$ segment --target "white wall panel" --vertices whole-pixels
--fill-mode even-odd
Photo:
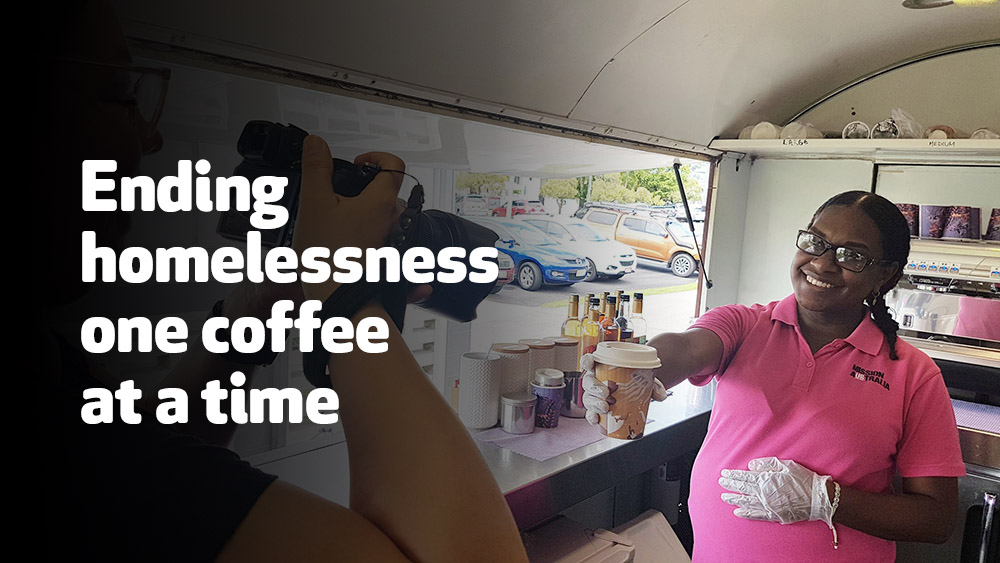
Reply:
[[[791,293],[790,266],[795,251],[794,238],[797,231],[806,227],[814,212],[829,197],[848,190],[870,190],[873,165],[869,162],[848,160],[823,160],[801,161],[761,159],[753,162],[747,204],[737,302],[745,304],[764,303],[780,299]]]

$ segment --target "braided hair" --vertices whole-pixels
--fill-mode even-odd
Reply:
[[[896,348],[898,324],[891,316],[885,300],[885,294],[894,287],[902,276],[902,268],[909,255],[910,245],[909,227],[905,218],[896,206],[886,198],[870,192],[860,191],[849,191],[834,196],[821,205],[814,214],[809,223],[810,228],[821,212],[829,206],[855,206],[865,213],[875,224],[880,234],[884,260],[897,262],[897,269],[893,276],[883,285],[865,299],[873,320],[884,335],[889,349],[889,355],[892,360],[898,360]]]

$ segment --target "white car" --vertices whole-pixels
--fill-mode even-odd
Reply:
[[[481,195],[470,194],[472,195],[459,196],[456,201],[456,214],[463,216],[485,216],[489,215],[489,209],[487,206],[485,198]]]
[[[635,272],[637,266],[636,253],[632,248],[622,243],[609,239],[578,219],[560,220],[544,217],[527,217],[520,219],[538,228],[564,245],[564,249],[574,254],[586,257],[588,264],[588,273],[585,281],[593,281],[601,277],[618,279],[629,273]]]

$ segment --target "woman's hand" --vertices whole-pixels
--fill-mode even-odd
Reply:
[[[584,390],[583,402],[586,409],[586,419],[591,424],[598,424],[600,415],[607,413],[615,400],[612,395],[615,390],[604,383],[596,379],[594,368],[594,362],[592,354],[584,354],[581,358],[580,366],[583,373],[582,386]],[[651,370],[639,370],[633,373],[633,380],[637,378],[648,379],[647,383],[652,386],[652,393],[651,398],[656,401],[664,401],[670,393],[666,390],[661,382],[653,376]]]
[[[805,520],[825,522],[831,529],[834,509],[830,501],[827,486],[830,476],[820,475],[791,460],[780,460],[774,457],[752,459],[748,465],[749,471],[724,469],[718,482],[721,486],[736,493],[724,493],[720,496],[724,502],[738,507],[733,512],[738,517],[754,520],[772,521],[788,524]]]
[[[387,237],[401,210],[396,206],[403,175],[395,172],[380,172],[358,196],[350,198],[335,193],[332,186],[333,163],[328,146],[321,137],[309,135],[303,145],[301,193],[292,247],[299,253],[310,247],[328,247],[331,253],[342,247],[374,248],[383,246]],[[361,155],[354,159],[355,164],[370,163],[386,170],[405,171],[405,165],[401,159],[388,153],[371,152]],[[321,283],[302,284],[306,299],[325,300],[339,285],[331,279]]]

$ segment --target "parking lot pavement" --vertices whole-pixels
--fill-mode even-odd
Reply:
[[[600,293],[605,291],[613,292],[619,289],[629,293],[645,289],[680,286],[697,282],[697,277],[683,278],[673,275],[664,264],[640,259],[637,271],[626,275],[619,280],[611,279],[598,280],[594,282],[581,282],[568,286],[544,286],[538,290],[531,292],[522,289],[514,283],[507,285],[498,294],[487,297],[487,301],[506,304],[536,307],[544,304],[565,299],[570,294]]]

